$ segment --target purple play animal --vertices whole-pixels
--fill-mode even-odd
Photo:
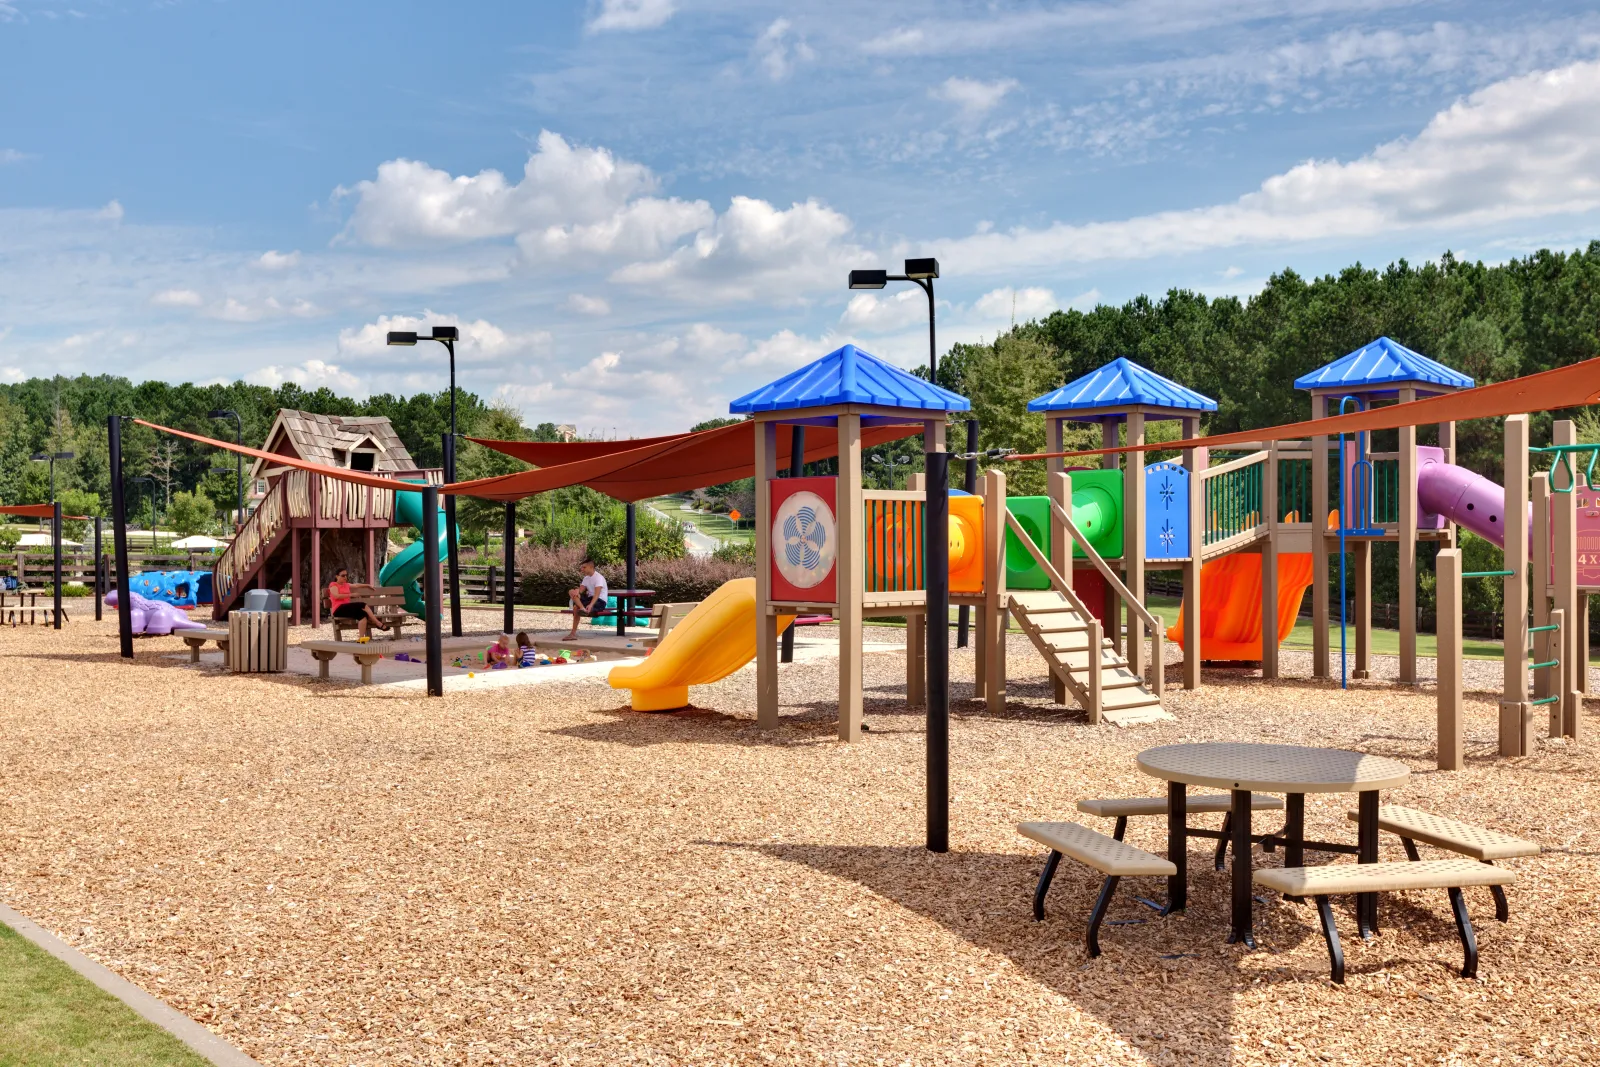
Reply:
[[[206,629],[205,625],[190,618],[182,609],[168,603],[148,599],[137,593],[130,593],[131,603],[132,631],[137,634],[158,635],[167,635],[176,630]],[[118,603],[116,590],[112,590],[105,598],[105,603],[114,609]]]

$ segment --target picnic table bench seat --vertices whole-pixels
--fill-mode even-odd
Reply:
[[[1133,798],[1082,798],[1075,803],[1078,811],[1099,817],[1116,819],[1113,836],[1117,841],[1123,839],[1129,817],[1164,816],[1169,812],[1168,797],[1137,797]],[[1225,816],[1218,838],[1214,861],[1218,871],[1224,868],[1232,820],[1232,799],[1230,794],[1198,794],[1185,796],[1185,811],[1190,814],[1223,812]],[[1251,793],[1251,810],[1283,810],[1285,806],[1283,799],[1274,795]],[[1210,837],[1213,832],[1191,828],[1189,836]]]
[[[391,624],[390,639],[398,639],[405,624],[418,618],[406,609],[405,590],[398,586],[381,586],[372,588],[370,592],[352,592],[352,600],[365,603],[375,616],[383,621]],[[342,640],[346,631],[359,630],[362,619],[332,617],[334,640]]]
[[[1176,875],[1176,866],[1170,861],[1074,822],[1025,822],[1018,825],[1019,834],[1051,849],[1034,895],[1033,908],[1035,921],[1044,919],[1044,900],[1061,858],[1066,856],[1107,875],[1089,918],[1084,941],[1090,958],[1101,955],[1098,939],[1098,931],[1120,878],[1144,876],[1167,877]]]
[[[1399,837],[1411,861],[1420,862],[1421,858],[1416,846],[1417,841],[1460,854],[1485,864],[1491,864],[1494,860],[1531,856],[1539,853],[1541,847],[1536,843],[1486,828],[1400,805],[1386,805],[1379,809],[1378,829],[1392,833]],[[1491,884],[1498,922],[1507,922],[1510,910],[1502,885]],[[1347,813],[1351,821],[1359,821],[1359,812],[1352,810]]]
[[[1338,895],[1446,888],[1465,955],[1461,977],[1476,978],[1478,957],[1476,944],[1461,889],[1470,886],[1502,887],[1516,879],[1513,871],[1466,859],[1449,859],[1423,862],[1344,864],[1254,870],[1252,877],[1255,884],[1278,891],[1289,897],[1314,897],[1330,959],[1331,979],[1336,983],[1344,983],[1344,960],[1328,897]]]
[[[207,641],[215,641],[219,649],[225,654],[229,649],[230,633],[227,629],[206,629],[202,630],[186,630],[174,631],[177,636],[181,637],[190,650],[190,663],[198,663],[201,650]]]

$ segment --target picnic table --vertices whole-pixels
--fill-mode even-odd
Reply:
[[[647,589],[612,589],[608,593],[617,600],[616,611],[617,627],[616,632],[619,637],[625,636],[627,623],[631,613],[638,610],[638,601],[655,597],[655,591]],[[630,601],[634,602],[633,607],[628,606]]]
[[[1231,928],[1228,940],[1253,947],[1252,840],[1261,842],[1264,848],[1283,847],[1285,867],[1302,867],[1304,849],[1357,854],[1360,864],[1378,861],[1380,791],[1402,785],[1410,775],[1409,767],[1395,760],[1347,750],[1275,744],[1233,743],[1191,743],[1157,747],[1140,753],[1136,760],[1141,771],[1168,782],[1168,859],[1177,869],[1169,877],[1168,912],[1186,907],[1187,839],[1194,834],[1187,827],[1186,787],[1192,785],[1226,789],[1232,794],[1230,830],[1233,859],[1231,882]],[[1304,794],[1357,792],[1358,796],[1358,845],[1304,840]],[[1251,792],[1286,795],[1285,825],[1278,834],[1251,835]],[[1361,893],[1357,899],[1357,918],[1363,933],[1376,928],[1376,893]]]

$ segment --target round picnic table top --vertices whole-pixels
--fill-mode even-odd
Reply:
[[[1240,743],[1192,743],[1157,747],[1140,753],[1136,760],[1141,771],[1166,780],[1223,789],[1281,793],[1361,792],[1398,787],[1409,777],[1409,766],[1395,760],[1348,750],[1276,744]]]

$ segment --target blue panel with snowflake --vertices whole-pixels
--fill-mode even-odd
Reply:
[[[1189,516],[1190,472],[1179,464],[1163,462],[1148,465],[1145,470],[1146,516],[1146,558],[1151,560],[1187,558],[1190,554],[1190,523]]]

